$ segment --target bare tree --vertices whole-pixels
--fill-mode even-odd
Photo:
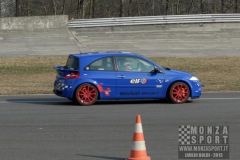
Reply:
[[[19,0],[15,0],[16,5],[15,3],[16,7],[16,17],[20,16],[19,15]]]
[[[166,9],[166,13],[164,14],[168,15],[169,13],[168,14],[169,6],[169,0],[166,0],[166,6],[165,4],[166,8],[165,11]]]
[[[2,16],[2,1],[0,0],[0,19]]]
[[[95,4],[95,0],[90,0],[90,3],[89,8],[90,6],[89,13],[89,18],[94,18],[94,12]]]
[[[65,13],[65,0],[63,0],[62,5],[62,15],[66,14]]]
[[[224,0],[221,0],[221,12],[224,13]]]
[[[193,6],[193,0],[191,0],[189,7],[187,10],[187,12],[189,15],[191,11]]]
[[[132,1],[133,0],[129,0],[128,7],[128,16],[132,15],[131,14]]]
[[[235,11],[237,14],[238,10],[238,0],[235,0]]]
[[[56,0],[52,0],[53,5],[54,15],[57,15],[57,11]]]
[[[123,15],[123,0],[119,0],[119,6],[120,4],[119,11],[119,17],[122,17]]]
[[[82,18],[83,12],[83,0],[78,0],[77,13],[77,18]]]
[[[29,0],[16,0],[16,16],[29,16],[30,14],[29,7],[30,9],[29,4]]]
[[[49,14],[50,10],[49,11],[48,6],[49,4],[45,1],[47,0],[42,0],[41,2],[42,8],[43,6],[44,15],[47,16]]]
[[[155,0],[152,0],[152,15],[155,15]]]
[[[199,12],[204,13],[204,9],[203,0],[200,0],[200,9],[201,11]]]
[[[93,18],[102,17],[100,18],[109,17],[138,16],[160,15],[183,14],[196,14],[200,13],[204,14],[217,13],[239,13],[240,9],[239,7],[240,3],[240,0],[0,0],[0,16],[28,16],[49,15],[66,14],[73,18]]]

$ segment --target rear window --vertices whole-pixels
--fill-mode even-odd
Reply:
[[[79,59],[75,57],[72,57],[72,56],[68,58],[65,68],[71,70],[79,70]]]

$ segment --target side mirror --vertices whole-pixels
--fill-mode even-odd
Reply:
[[[155,66],[153,71],[151,73],[155,74],[159,73],[163,73],[160,69]]]

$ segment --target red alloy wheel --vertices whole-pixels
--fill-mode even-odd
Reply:
[[[177,82],[175,83],[171,86],[169,94],[170,94],[169,96],[172,102],[175,103],[183,103],[187,101],[189,97],[190,93],[190,92],[189,88],[187,84],[182,82]]]
[[[94,86],[90,84],[83,84],[79,86],[76,92],[76,98],[79,103],[79,104],[84,105],[91,105],[95,103],[98,97],[98,92],[95,86]]]

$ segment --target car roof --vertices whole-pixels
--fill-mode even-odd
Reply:
[[[102,57],[107,56],[134,56],[143,57],[139,54],[138,54],[130,52],[86,52],[86,53],[70,54],[71,56],[80,57],[78,58],[83,57],[102,56]]]

